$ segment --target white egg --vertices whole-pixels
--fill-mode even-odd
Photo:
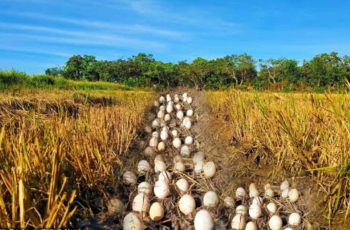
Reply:
[[[175,129],[171,131],[171,133],[174,138],[178,137],[179,134],[177,130]],[[180,142],[181,144],[181,141]]]
[[[249,215],[251,218],[255,220],[259,218],[260,216],[261,218],[262,212],[260,205],[256,204],[252,204],[249,208]]]
[[[158,138],[156,137],[152,137],[149,142],[149,146],[152,147],[157,147],[158,145]]]
[[[137,179],[135,174],[134,173],[130,171],[126,171],[123,175],[123,182],[127,185],[135,185],[137,183]]]
[[[186,194],[182,196],[179,201],[179,208],[182,213],[186,215],[187,215],[193,212],[196,206],[194,198],[193,199],[192,195]]]
[[[158,131],[154,131],[153,133],[152,131],[152,137],[158,138],[159,136],[159,132]]]
[[[190,148],[188,146],[184,145],[181,147],[180,153],[182,157],[189,157],[191,152],[190,153]]]
[[[187,121],[184,123],[184,127],[188,130],[190,130],[192,126],[192,125],[191,121]]]
[[[147,213],[149,212],[150,204],[149,200],[146,194],[142,193],[139,193],[134,199],[132,205],[132,207],[133,211],[141,213]]]
[[[247,210],[246,206],[242,205],[239,205],[236,209],[236,214],[241,214],[239,215],[246,216],[247,214]]]
[[[161,199],[163,199],[165,198],[170,194],[169,187],[168,183],[166,181],[160,180],[161,181],[157,181],[154,186],[154,192],[155,196]]]
[[[154,162],[157,163],[155,162],[160,161],[164,162],[164,159],[162,155],[158,154],[155,156]]]
[[[253,221],[252,223],[251,221],[247,223],[245,227],[245,230],[257,230],[257,226]]]
[[[170,172],[166,171],[161,171],[158,177],[158,178],[159,181],[164,180],[162,181],[170,182],[172,178],[172,176]]]
[[[192,109],[188,109],[186,113],[186,116],[191,117],[192,117],[194,113]]]
[[[168,102],[172,101],[170,94],[167,94],[166,97],[166,101]]]
[[[299,194],[298,190],[294,188],[295,189],[291,189],[288,194],[289,198],[289,201],[293,203],[295,203],[299,198]]]
[[[172,105],[168,105],[166,108],[167,113],[172,113],[173,111],[173,106]]]
[[[245,221],[245,217],[243,215],[239,214],[238,214],[234,216],[231,223],[231,228],[235,230],[244,230],[246,222]]]
[[[252,198],[259,196],[259,193],[257,189],[255,188],[251,188],[253,189],[250,189],[249,193],[249,197]]]
[[[280,186],[281,191],[285,190],[285,189],[289,188],[290,185],[288,181],[286,180],[287,181],[283,181]]]
[[[215,163],[211,161],[209,162],[208,162],[204,165],[203,169],[204,175],[206,178],[211,178],[215,175],[216,171]]]
[[[189,184],[186,179],[183,178],[179,179],[176,183],[176,187],[177,187],[179,192],[181,193],[179,194],[183,194],[187,192],[189,188]]]
[[[153,221],[157,221],[155,222],[162,220],[164,216],[164,209],[161,203],[157,202],[156,202],[151,205],[149,213],[150,217]]]
[[[174,163],[181,162],[183,161],[182,156],[181,157],[178,153],[174,158],[173,161]]]
[[[160,142],[159,142],[157,147],[158,151],[164,151],[166,148],[166,146],[164,142],[162,141]]]
[[[144,152],[145,156],[147,156],[151,157],[155,155],[155,152],[153,147],[148,146],[145,150]]]
[[[177,103],[179,102],[179,97],[174,97],[174,102]]]
[[[163,105],[159,107],[160,110],[165,111],[166,109],[164,105]]]
[[[179,111],[180,109],[181,111],[181,105],[180,104],[176,104],[175,107],[175,109]]]
[[[242,187],[238,187],[240,188],[237,188],[236,193],[236,198],[242,198],[246,197],[246,192]]]
[[[124,210],[124,206],[123,202],[119,199],[115,198],[113,198],[109,200],[107,204],[108,214],[108,215],[113,216],[111,215],[116,215],[122,213]]]
[[[214,222],[213,219],[208,211],[205,210],[201,210],[196,214],[194,222],[195,230],[212,230],[214,226]]]
[[[281,230],[282,228],[282,219],[277,215],[273,215],[270,219],[268,223],[269,226],[271,230]]]
[[[165,97],[164,96],[160,96],[159,101],[161,103],[165,102]]]
[[[160,120],[158,119],[156,119],[152,121],[152,127],[153,129],[161,127],[160,126]]]
[[[160,135],[161,140],[165,141],[166,140],[167,140],[169,136],[167,131],[162,131]]]
[[[181,147],[181,142],[180,138],[176,137],[173,141],[172,143],[175,148],[178,149]]]
[[[150,195],[152,194],[152,188],[151,184],[150,184],[147,182],[141,182],[138,186],[138,193],[144,193],[149,196]]]
[[[149,162],[145,160],[141,160],[138,164],[138,172],[141,173],[147,172],[149,171],[151,167],[149,163],[147,163]]]
[[[283,190],[282,191],[281,197],[284,199],[288,198],[289,192],[289,188],[287,188]]]
[[[182,120],[184,116],[183,110],[182,112],[181,110],[176,113],[176,117],[180,120]]]
[[[263,204],[263,199],[261,197],[257,196],[258,197],[254,197],[252,201],[252,204],[256,204],[260,206],[264,205]]]
[[[234,199],[231,197],[226,197],[224,200],[224,207],[229,208],[233,208],[235,204]]]
[[[249,186],[249,191],[251,191],[253,189],[257,189],[256,184],[255,183],[251,183]]]
[[[272,214],[276,214],[277,210],[277,205],[275,203],[271,202],[272,203],[269,203],[266,207],[269,213]]]
[[[165,121],[167,122],[171,120],[171,118],[170,114],[165,114],[164,118],[164,122]]]
[[[185,170],[185,165],[181,162],[176,162],[174,165],[174,171],[179,172],[184,172]]]
[[[192,145],[193,143],[193,137],[191,136],[187,136],[185,139],[185,144],[188,145]]]
[[[162,161],[156,161],[155,164],[155,171],[156,173],[161,172],[166,170],[166,164]]]
[[[209,191],[204,195],[203,202],[204,206],[212,207],[216,207],[218,204],[219,203],[219,199],[217,195],[214,191]]]
[[[159,112],[158,110],[157,117],[157,118],[162,119],[163,119],[165,115],[165,111],[161,110]]]
[[[274,196],[274,192],[270,187],[269,189],[265,190],[265,197],[268,198],[273,198]]]
[[[292,225],[293,226],[299,226],[301,223],[301,218],[300,214],[296,213],[292,213],[292,215],[291,213],[288,220],[288,224]]]
[[[187,100],[188,95],[189,94],[185,92],[184,94],[183,92],[182,98],[185,99],[186,98]],[[184,99],[184,101],[185,101],[185,100]]]
[[[123,220],[123,230],[142,230],[142,223],[137,214],[134,213],[130,213],[126,215]]]
[[[200,174],[203,170],[203,161],[200,161],[196,163],[195,168],[194,170],[196,174]]]
[[[192,97],[187,97],[187,100],[186,100],[188,104],[191,104],[193,100],[192,101]]]

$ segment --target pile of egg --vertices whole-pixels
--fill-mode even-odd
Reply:
[[[149,224],[161,223],[166,215],[165,200],[170,199],[175,203],[183,216],[193,223],[195,230],[210,230],[214,228],[214,219],[219,219],[211,212],[223,206],[233,217],[227,225],[229,229],[240,230],[257,230],[262,221],[267,222],[263,224],[264,228],[274,230],[289,230],[294,229],[301,225],[302,219],[300,212],[294,212],[290,214],[286,224],[278,213],[284,212],[283,207],[283,202],[295,203],[299,198],[299,193],[297,189],[292,189],[287,181],[283,181],[278,191],[268,184],[264,186],[265,192],[259,192],[254,182],[249,187],[249,195],[242,186],[236,190],[235,198],[229,197],[221,199],[215,191],[207,191],[202,198],[202,207],[197,207],[195,199],[191,190],[196,180],[202,178],[209,180],[216,175],[216,166],[214,162],[205,160],[205,156],[202,152],[196,151],[195,141],[191,131],[194,120],[194,110],[192,106],[192,98],[185,92],[181,97],[175,94],[173,99],[169,93],[153,103],[156,110],[156,118],[152,121],[150,126],[145,127],[145,132],[149,134],[148,146],[142,153],[149,160],[141,160],[137,167],[137,173],[126,171],[123,175],[123,181],[125,185],[138,190],[136,195],[132,197],[131,209],[122,222],[124,230],[142,230]],[[124,204],[116,198],[115,205],[111,212],[120,214],[125,210]],[[146,174],[152,176],[155,181],[149,180],[138,183],[138,178],[150,178],[148,177],[139,177]]]

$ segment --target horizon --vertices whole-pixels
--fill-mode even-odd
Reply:
[[[273,0],[268,3],[258,0],[253,0],[249,5],[240,2],[222,1],[218,3],[213,1],[207,2],[193,1],[189,4],[184,1],[173,2],[145,0],[141,1],[109,0],[98,2],[77,0],[73,1],[66,0],[59,2],[52,0],[3,0],[0,4],[0,69],[7,70],[12,68],[31,74],[43,73],[47,68],[61,66],[73,55],[93,55],[99,60],[114,60],[142,53],[153,54],[155,59],[165,62],[191,61],[197,57],[213,59],[233,54],[247,53],[257,59],[280,58],[290,58],[298,61],[309,60],[316,55],[322,53],[336,52],[343,56],[350,53],[349,37],[350,33],[348,26],[350,19],[346,16],[350,2],[344,1],[333,2],[321,1],[294,2],[290,1],[281,2]]]

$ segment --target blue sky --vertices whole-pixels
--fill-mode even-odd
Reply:
[[[9,0],[0,0],[0,70],[13,68],[30,73],[43,73],[47,67],[62,66],[69,57],[75,54],[93,54],[97,59],[112,60],[129,57],[141,52],[153,54],[155,58],[167,62],[176,62],[182,60],[190,61],[199,56],[210,59],[232,54],[247,53],[253,55],[255,59],[284,57],[293,58],[299,61],[311,59],[316,54],[335,51],[341,55],[350,54],[350,1],[344,0],[333,1],[317,0],[252,0],[240,1],[228,0],[222,1],[144,0]]]

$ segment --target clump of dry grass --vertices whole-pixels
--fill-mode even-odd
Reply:
[[[279,167],[289,170],[294,174],[308,171],[318,183],[320,190],[324,193],[325,210],[330,221],[336,213],[343,213],[346,219],[350,212],[350,201],[349,197],[350,181],[349,177],[350,173],[350,110],[349,95],[323,94],[287,94],[257,93],[233,91],[226,92],[207,92],[207,99],[211,112],[224,119],[230,124],[232,131],[232,140],[238,144],[245,146],[250,146],[250,150],[255,154],[262,155],[266,161],[272,162]]]
[[[0,101],[0,202],[0,225],[4,227],[26,227],[30,226],[35,228],[50,227],[58,228],[69,226],[70,219],[77,209],[76,202],[88,204],[96,195],[107,196],[117,189],[120,166],[120,156],[128,153],[128,149],[140,126],[148,104],[150,93],[113,91],[109,92],[95,92],[91,94],[78,94],[67,91],[43,91],[39,93],[15,96],[3,95]],[[78,96],[86,100],[77,100]]]

